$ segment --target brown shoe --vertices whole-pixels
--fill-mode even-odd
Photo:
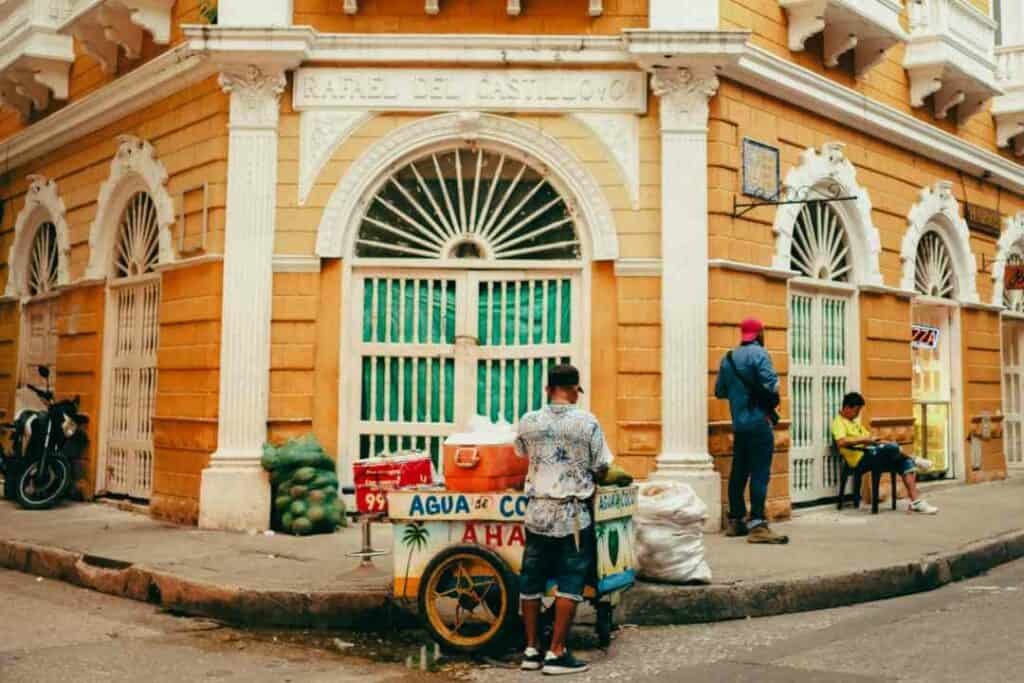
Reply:
[[[789,540],[788,536],[776,533],[770,529],[767,525],[759,525],[749,531],[747,542],[754,544],[788,544]]]
[[[727,527],[725,532],[725,536],[730,537],[735,537],[746,536],[748,533],[748,528],[743,520],[735,519],[727,519]]]

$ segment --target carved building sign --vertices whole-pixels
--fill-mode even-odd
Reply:
[[[645,113],[647,104],[645,73],[630,71],[512,70],[446,69],[363,69],[308,68],[297,70],[293,101],[294,109],[339,108],[378,111],[470,110],[487,111],[589,111]]]

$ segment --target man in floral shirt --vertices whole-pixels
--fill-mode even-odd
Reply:
[[[612,462],[598,419],[576,406],[581,390],[578,370],[569,364],[550,367],[546,388],[549,404],[542,409],[524,415],[520,422],[516,444],[517,454],[531,460],[524,490],[529,499],[525,520],[526,544],[522,563],[520,593],[527,645],[522,664],[524,670],[543,669],[544,674],[568,674],[588,671],[587,665],[575,659],[566,648],[565,642],[586,582],[592,573],[596,559],[596,544],[589,503],[595,491],[595,483]],[[551,645],[545,657],[539,652],[537,627],[541,600],[549,580],[556,581],[555,621]]]

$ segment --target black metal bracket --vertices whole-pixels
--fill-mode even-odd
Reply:
[[[770,198],[754,202],[738,203],[735,194],[732,201],[734,206],[732,218],[741,218],[754,209],[767,206],[777,206],[798,204],[827,203],[858,200],[858,196],[842,196],[843,188],[837,183],[832,183],[825,186],[812,186],[797,188],[782,186],[777,194]]]

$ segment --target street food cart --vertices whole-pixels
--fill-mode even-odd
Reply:
[[[474,493],[456,492],[440,488],[389,491],[388,495],[388,515],[393,524],[394,592],[397,599],[416,599],[420,621],[438,642],[453,651],[477,652],[499,644],[518,622],[518,577],[525,544],[524,517],[528,498],[519,491]],[[610,640],[613,610],[622,592],[632,586],[636,571],[632,517],[637,508],[638,486],[599,488],[592,501],[597,545],[596,573],[584,595],[597,609],[597,632],[603,648]]]

